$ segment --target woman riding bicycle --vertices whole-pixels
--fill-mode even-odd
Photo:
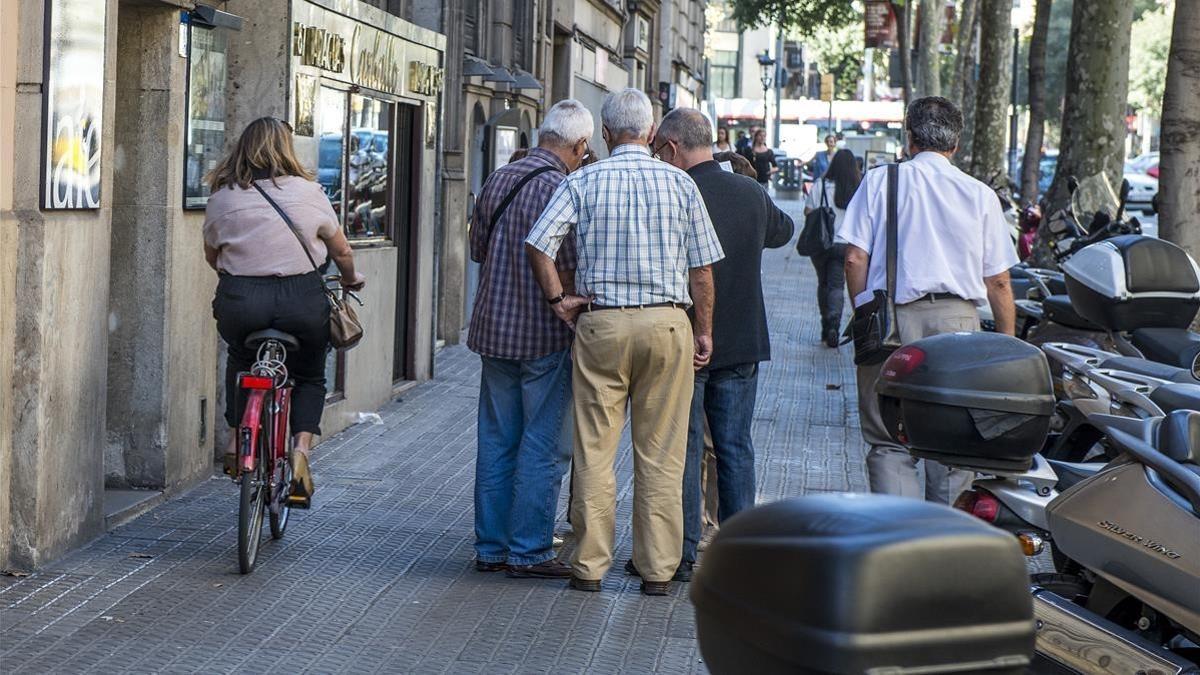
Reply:
[[[282,120],[266,117],[250,122],[230,155],[224,158],[207,178],[211,189],[204,226],[205,258],[220,278],[212,305],[219,333],[228,346],[225,420],[233,430],[238,427],[237,375],[250,369],[257,355],[243,343],[250,333],[270,328],[290,334],[300,342],[300,349],[287,353],[286,368],[295,383],[290,418],[293,441],[293,499],[306,506],[314,490],[308,460],[314,434],[319,434],[326,393],[325,365],[329,341],[329,307],[322,280],[296,236],[256,185],[268,194],[292,220],[314,260],[332,259],[341,272],[344,289],[359,290],[366,278],[355,270],[352,250],[327,196],[294,154],[291,127]],[[236,433],[232,433],[225,454],[226,473],[236,472]]]

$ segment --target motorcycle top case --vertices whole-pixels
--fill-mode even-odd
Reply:
[[[1063,264],[1067,290],[1072,304],[1079,315],[1107,330],[1124,331],[1153,327],[1186,328],[1191,324],[1200,308],[1200,267],[1183,249],[1172,243],[1140,235],[1124,235],[1090,245],[1080,250]]]
[[[1035,630],[1025,562],[1014,537],[962,512],[941,505],[905,498],[877,495],[828,494],[789,499],[747,510],[723,522],[692,582],[690,592],[696,612],[697,633],[704,662],[714,675],[750,673],[984,673],[990,675],[1023,673],[1033,652]]]
[[[1026,472],[1046,439],[1056,403],[1047,359],[1039,349],[1016,338],[994,333],[974,332],[943,334],[923,339],[900,348],[883,364],[877,386],[883,422],[894,440],[907,447],[914,456],[936,460],[950,466],[993,473]]]

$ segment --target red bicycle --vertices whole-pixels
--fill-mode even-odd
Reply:
[[[256,564],[264,516],[268,515],[272,539],[281,539],[287,527],[290,511],[289,501],[292,476],[290,457],[292,443],[289,425],[290,402],[294,383],[288,376],[285,363],[287,352],[299,349],[300,345],[296,338],[284,332],[268,329],[249,334],[245,341],[247,348],[257,349],[257,358],[250,371],[239,375],[237,393],[243,397],[245,407],[238,430],[238,470],[233,480],[240,485],[240,503],[238,525],[238,550],[240,571],[244,574],[250,573]]]

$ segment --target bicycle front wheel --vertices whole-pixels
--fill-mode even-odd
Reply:
[[[238,541],[239,567],[242,574],[248,574],[254,569],[260,542],[266,504],[266,484],[269,478],[266,474],[266,465],[260,454],[254,473],[243,473],[241,478],[238,529]]]

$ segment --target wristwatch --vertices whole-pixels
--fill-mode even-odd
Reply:
[[[554,305],[559,303],[563,301],[567,297],[567,293],[564,291],[557,296],[547,299],[547,301],[550,305]]]

